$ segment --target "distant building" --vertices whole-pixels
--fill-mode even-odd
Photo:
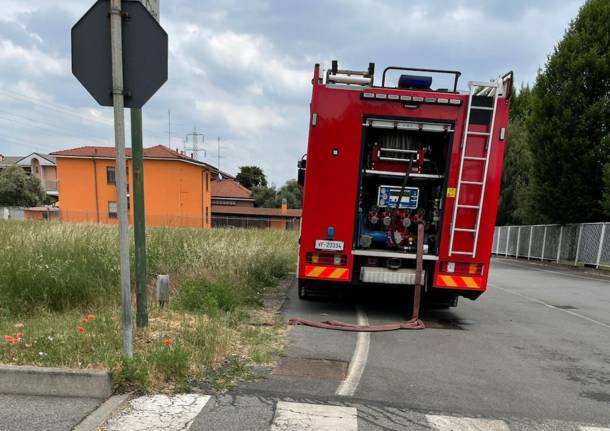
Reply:
[[[5,169],[13,165],[23,157],[21,156],[6,156],[2,154],[0,154],[0,172]]]
[[[252,198],[252,192],[237,181],[231,178],[226,178],[222,179],[216,179],[211,183],[212,189],[212,205],[248,207],[254,207],[254,198]]]
[[[266,228],[286,230],[300,230],[301,209],[288,209],[285,199],[281,208],[262,208],[254,207],[254,202],[250,190],[240,185],[237,181],[224,179],[226,180],[212,182],[212,223],[213,227],[260,228]]]
[[[144,193],[146,221],[148,226],[211,227],[211,180],[217,168],[160,145],[144,149]],[[116,223],[118,217],[115,163],[116,154],[114,147],[96,147],[89,146],[51,153],[56,157],[61,216],[63,222]],[[131,175],[133,167],[131,157],[131,150],[127,149],[127,168],[129,215],[130,222],[133,222],[133,201],[130,192],[133,188]]]
[[[40,180],[42,187],[46,194],[56,200],[58,195],[57,190],[57,178],[55,157],[51,155],[42,153],[34,152],[27,156],[6,156],[0,155],[0,172],[10,166],[15,165],[19,166],[27,173],[36,177]]]

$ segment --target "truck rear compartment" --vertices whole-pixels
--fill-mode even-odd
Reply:
[[[448,166],[451,142],[453,135],[453,125],[449,123],[427,122],[419,120],[366,118],[364,122],[356,227],[353,250],[355,269],[354,278],[366,283],[413,284],[418,223],[424,223],[424,267],[432,269],[438,255]]]

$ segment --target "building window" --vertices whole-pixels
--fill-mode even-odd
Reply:
[[[107,166],[106,169],[107,180],[107,184],[116,184],[116,178],[115,167],[113,166]]]
[[[205,210],[206,224],[209,224],[209,209],[206,205]]]
[[[206,187],[206,192],[209,192],[209,175],[206,171],[205,177]]]
[[[215,205],[232,206],[236,206],[236,201],[232,200],[214,199],[212,199],[212,204]]]
[[[118,213],[117,202],[109,201],[108,204],[108,217],[111,218],[116,218],[118,217]]]

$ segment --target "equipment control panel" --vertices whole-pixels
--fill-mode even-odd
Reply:
[[[380,208],[395,208],[402,188],[399,186],[379,185],[378,192],[377,206]],[[398,207],[400,209],[416,209],[418,205],[419,193],[419,188],[413,187],[405,187]]]

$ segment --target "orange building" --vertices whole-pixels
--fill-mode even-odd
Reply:
[[[144,185],[146,224],[150,226],[211,227],[211,177],[217,171],[214,167],[160,145],[144,149]],[[61,210],[61,220],[65,222],[104,223],[117,223],[117,203],[115,153],[114,147],[98,147],[88,146],[52,153],[56,158],[59,198],[59,206]],[[130,222],[133,222],[133,201],[130,192],[132,188],[132,169],[131,150],[127,148],[128,193]]]

